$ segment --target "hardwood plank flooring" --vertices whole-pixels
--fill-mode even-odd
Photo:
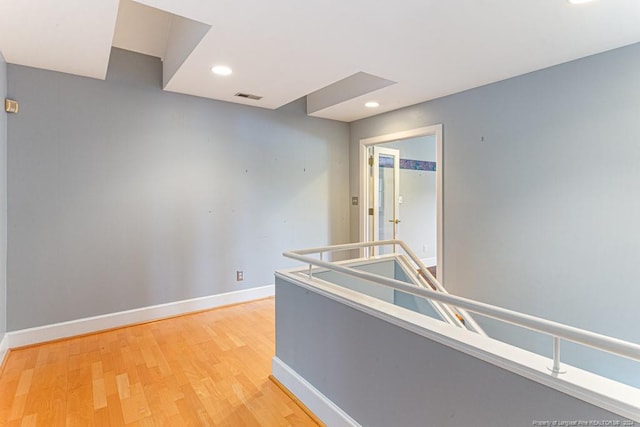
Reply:
[[[274,299],[263,300],[222,308],[15,350],[9,353],[0,380],[0,426],[225,426],[313,426],[317,425],[297,404],[269,379],[271,358],[275,350]]]

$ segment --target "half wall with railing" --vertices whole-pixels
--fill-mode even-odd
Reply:
[[[633,425],[640,420],[640,389],[562,363],[561,342],[569,341],[640,362],[640,345],[450,294],[401,240],[376,242],[340,245],[286,252],[284,256],[300,261],[303,267],[276,272],[276,355],[273,362],[273,374],[329,425],[477,426],[554,425]],[[552,357],[545,357],[489,337],[474,318],[481,315],[548,335]],[[339,262],[327,261],[328,253],[361,251],[365,256]],[[391,246],[394,253],[384,256],[367,256],[368,248],[382,245]]]

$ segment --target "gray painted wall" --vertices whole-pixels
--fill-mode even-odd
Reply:
[[[444,275],[447,287],[454,293],[635,342],[640,343],[639,281],[636,267],[640,256],[640,198],[638,194],[640,176],[640,43],[357,122],[351,123],[351,195],[358,195],[358,141],[363,138],[439,123],[444,125]],[[636,363],[577,351],[566,345],[563,359],[640,387],[640,372]],[[551,355],[550,339],[508,328],[493,328],[487,332],[543,354]],[[358,240],[358,212],[351,208],[351,240]]]
[[[7,235],[6,227],[7,209],[7,164],[6,160],[7,148],[7,114],[4,110],[4,99],[8,96],[7,87],[7,65],[1,52],[0,53],[0,101],[3,105],[0,109],[0,341],[4,336],[6,331],[7,313],[7,305],[6,301],[7,291],[6,287]]]
[[[420,426],[457,427],[532,426],[534,421],[590,421],[623,420],[621,417],[458,351],[278,278],[276,282],[276,354],[279,358],[360,424],[367,427],[390,426],[416,427]]]
[[[283,250],[348,241],[348,124],[307,117],[303,100],[274,111],[163,92],[160,59],[113,49],[106,82],[13,65],[8,66],[9,91],[21,103],[20,114],[9,117],[8,131],[9,247],[8,270],[8,331],[274,283],[273,270],[296,264],[281,257]],[[235,283],[235,270],[245,271],[245,282]]]

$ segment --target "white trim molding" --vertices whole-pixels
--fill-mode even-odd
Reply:
[[[360,427],[360,424],[353,420],[350,416],[280,359],[275,355],[272,360],[272,375],[283,385],[315,415],[325,424],[332,427]]]
[[[2,366],[9,349],[9,342],[8,335],[6,332],[3,336],[2,340],[0,342],[0,366]]]
[[[266,286],[213,295],[135,309],[80,319],[37,327],[10,332],[6,334],[0,347],[0,356],[3,348],[13,348],[36,344],[119,327],[146,322],[208,309],[270,297],[275,294],[275,285]]]

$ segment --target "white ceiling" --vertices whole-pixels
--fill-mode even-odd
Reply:
[[[403,0],[374,2],[370,0],[270,0],[138,0],[0,0],[0,49],[8,62],[97,78],[105,78],[111,45],[159,57],[172,66],[170,75],[165,77],[165,90],[268,108],[276,108],[358,73],[376,76],[396,83],[347,100],[339,96],[334,104],[315,112],[313,116],[350,121],[461,91],[640,41],[640,0],[602,0],[582,5],[571,5],[565,0]],[[231,66],[235,72],[229,77],[214,76],[210,71],[211,66],[221,63]],[[238,91],[264,97],[259,101],[234,97]],[[366,109],[363,103],[374,99],[381,104],[378,109]]]

